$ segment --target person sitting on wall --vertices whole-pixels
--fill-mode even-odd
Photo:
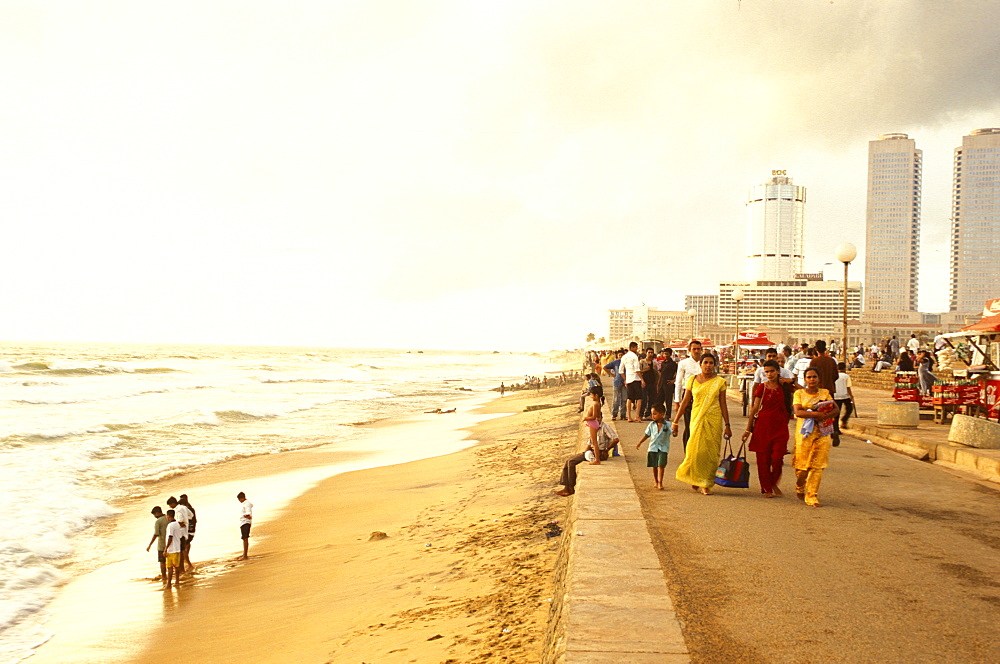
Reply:
[[[592,464],[599,463],[594,457],[589,441],[587,447],[578,454],[571,457],[565,462],[560,479],[563,489],[553,492],[558,496],[568,496],[575,493],[575,486],[577,479],[577,470],[576,466],[587,460]],[[618,435],[610,424],[602,420],[600,428],[597,433],[597,441],[601,460],[607,460],[612,450],[618,445],[619,441]]]

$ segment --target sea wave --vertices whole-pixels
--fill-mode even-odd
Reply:
[[[129,391],[122,393],[108,393],[91,397],[67,396],[36,396],[13,400],[16,403],[40,405],[50,405],[88,403],[152,394],[161,394],[171,391],[168,389],[156,389],[150,390]]]
[[[0,362],[0,372],[6,373],[15,371],[54,376],[94,376],[130,373],[153,375],[183,372],[179,369],[161,366],[144,366],[134,367],[127,364],[111,364],[96,362],[83,362],[67,360],[57,360],[52,362],[40,361],[32,361],[14,365]]]
[[[71,536],[83,529],[95,520],[116,514],[117,510],[102,501],[87,497],[78,483],[78,474],[91,466],[94,456],[118,444],[118,439],[111,437],[91,439],[75,445],[47,444],[7,450],[0,459],[0,486],[18,498],[19,509],[6,511],[0,538],[0,584],[7,592],[0,593],[0,632],[42,609],[53,597],[58,584],[62,582],[62,575],[52,562],[73,552]]]
[[[263,379],[259,381],[263,384],[273,384],[296,383],[315,383],[319,384],[324,383],[338,383],[343,381],[333,379],[315,378],[286,378],[284,379]]]
[[[0,439],[0,443],[5,441],[16,442],[27,440],[52,440],[69,437],[89,434],[106,433],[111,431],[111,428],[103,425],[96,425],[89,427],[73,427],[29,429],[11,432],[4,437]]]
[[[330,364],[321,369],[291,370],[286,368],[280,369],[272,367],[256,367],[264,370],[277,373],[277,375],[270,375],[256,378],[260,383],[326,382],[370,382],[374,380],[368,369],[377,370],[378,368],[370,365],[360,364],[350,366],[338,364]]]

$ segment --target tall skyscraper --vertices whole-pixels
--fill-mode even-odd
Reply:
[[[962,146],[955,149],[954,158],[951,256],[950,311],[964,313],[980,312],[987,299],[1000,297],[1000,128],[975,129],[963,138]]]
[[[750,188],[746,204],[747,212],[747,254],[746,271],[748,280],[790,280],[803,271],[804,251],[804,225],[806,194],[805,187],[794,185],[784,170],[775,170],[765,183]]]
[[[920,223],[922,153],[906,133],[888,133],[869,143],[865,283],[865,317],[871,321],[895,320],[901,323],[907,312],[918,311],[919,243]]]

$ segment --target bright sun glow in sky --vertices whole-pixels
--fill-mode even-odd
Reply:
[[[864,234],[867,142],[886,132],[908,132],[924,152],[920,309],[939,312],[947,307],[947,254],[952,150],[972,128],[1000,126],[1000,4],[991,0],[742,0],[615,2],[416,2],[98,2],[0,3],[0,127],[0,208],[5,239],[0,271],[0,339],[253,343],[301,345],[532,349],[579,347],[587,333],[607,334],[607,308],[645,304],[665,309],[682,308],[684,293],[715,293],[718,281],[743,277],[744,199],[747,189],[781,168],[807,189],[807,269],[822,270],[839,242],[852,241],[862,250],[851,277],[864,276]]]

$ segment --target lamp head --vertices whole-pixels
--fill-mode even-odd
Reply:
[[[854,245],[850,243],[842,243],[837,246],[835,254],[838,261],[844,263],[851,263],[857,256],[857,251]]]
[[[697,310],[694,308],[692,308],[688,310],[687,314],[692,317],[693,317],[697,314]]]
[[[732,292],[731,296],[734,301],[739,302],[744,299],[744,292],[740,289],[737,288]]]

